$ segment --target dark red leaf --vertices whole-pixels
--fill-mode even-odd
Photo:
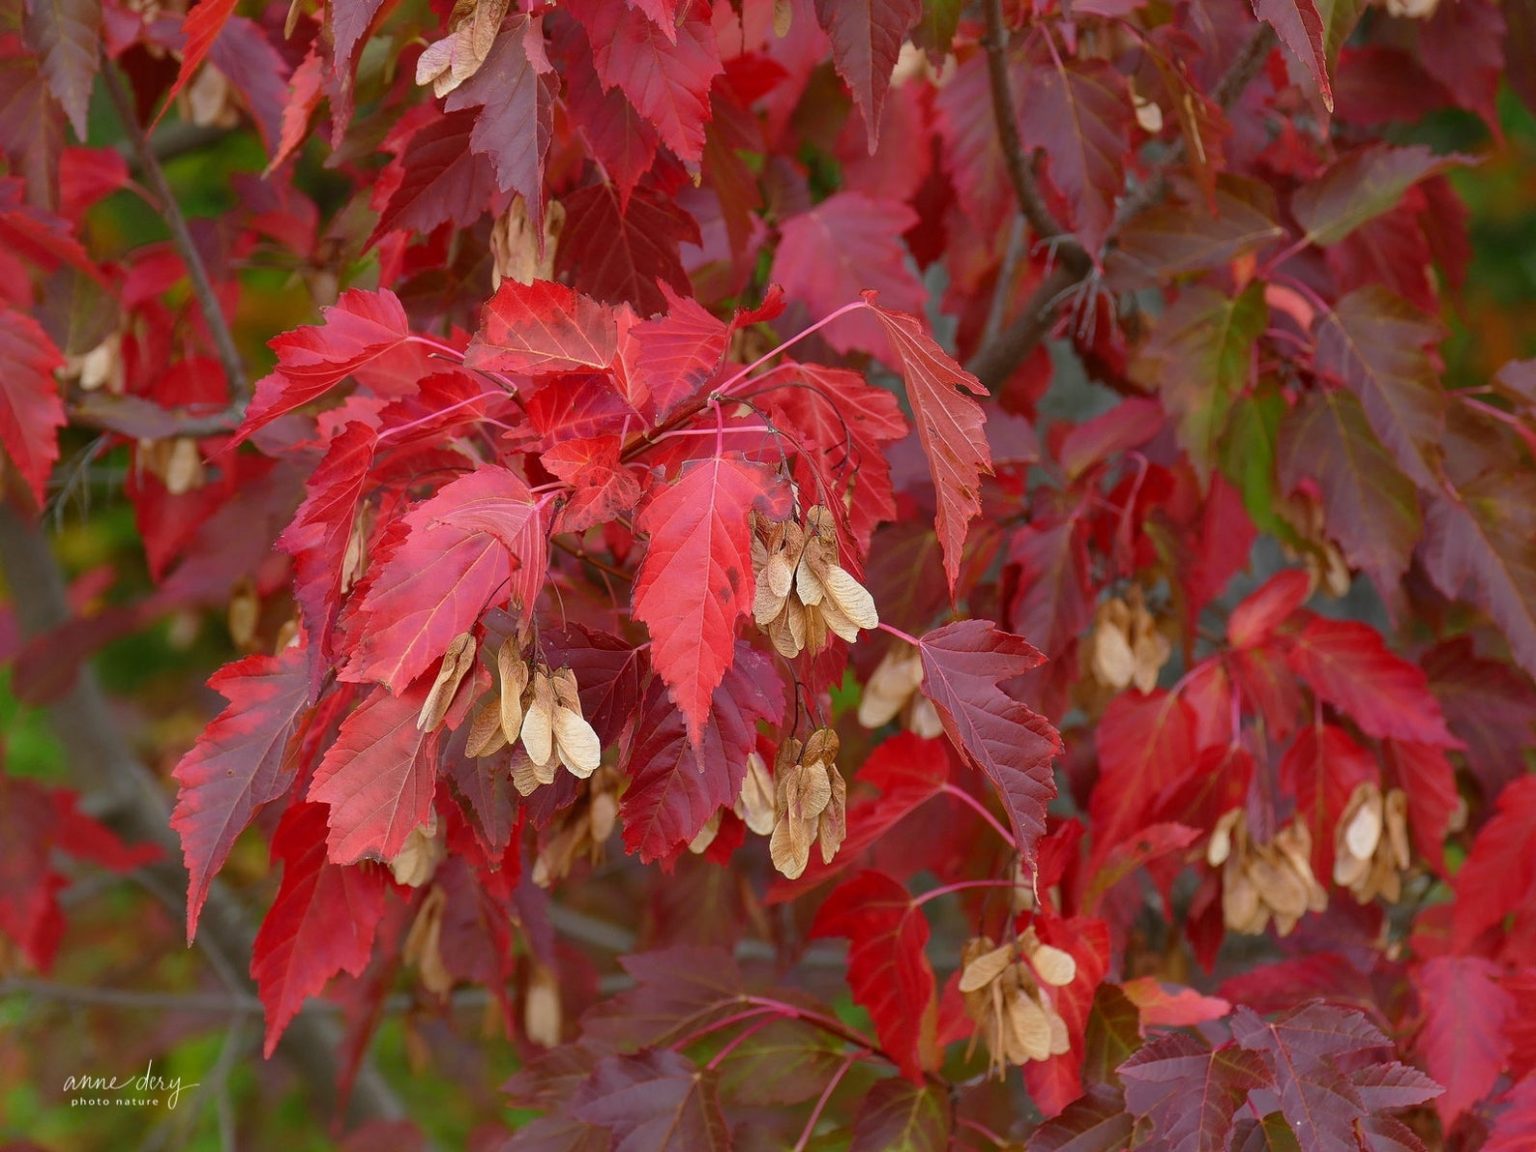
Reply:
[[[654,680],[634,725],[635,739],[622,761],[631,783],[620,801],[626,847],[644,860],[663,858],[694,838],[717,810],[734,805],[745,777],[747,756],[755,746],[758,721],[779,721],[786,707],[782,679],[770,659],[743,642],[737,642],[733,659],[716,689],[697,742],[690,742],[687,724],[659,679]]]
[[[957,582],[969,523],[980,511],[980,477],[993,471],[984,431],[985,415],[973,396],[986,396],[986,389],[939,347],[915,316],[890,311],[871,301],[870,310],[883,326],[899,364],[916,421],[919,438],[928,461],[938,501],[937,527],[952,595]]]
[[[701,242],[698,224],[680,206],[642,186],[625,199],[612,186],[594,183],[563,198],[567,218],[556,252],[555,273],[578,289],[606,303],[630,302],[645,317],[667,310],[661,283],[681,294],[690,294],[691,286],[680,256],[680,244]]]
[[[444,108],[450,113],[473,107],[481,108],[469,136],[470,149],[490,158],[500,191],[520,193],[536,230],[542,228],[544,163],[553,131],[553,95],[551,78],[540,71],[543,48],[541,23],[519,14],[504,25],[478,71],[446,97]],[[532,36],[538,46],[531,51],[526,44]]]
[[[1447,1132],[1458,1117],[1481,1102],[1497,1083],[1506,1066],[1511,1047],[1503,1033],[1505,1022],[1513,1015],[1514,1001],[1498,982],[1499,968],[1487,960],[1466,955],[1428,958],[1410,973],[1418,998],[1424,1022],[1415,1045],[1431,1076],[1445,1088],[1443,1096],[1436,1092],[1436,1108]]]
[[[1485,931],[1503,922],[1506,915],[1527,911],[1536,895],[1536,855],[1529,848],[1536,840],[1536,777],[1525,775],[1500,792],[1495,813],[1478,833],[1468,857],[1453,881],[1456,897],[1452,907],[1452,948],[1466,952]]]
[[[491,159],[474,149],[474,134],[481,118],[474,109],[461,109],[426,123],[412,134],[394,165],[402,174],[379,217],[369,243],[374,244],[388,232],[395,229],[426,235],[445,223],[464,229],[480,218],[498,185],[496,170]]]
[[[53,464],[58,458],[58,429],[67,422],[53,373],[64,360],[40,325],[31,317],[19,311],[0,311],[0,442],[40,508],[44,502],[46,485]]]
[[[1288,51],[1306,70],[1315,85],[1326,108],[1331,112],[1334,102],[1328,64],[1328,45],[1324,25],[1314,0],[1253,0],[1253,8],[1256,15],[1275,29],[1280,41]]]
[[[1175,695],[1159,689],[1149,695],[1133,692],[1120,693],[1111,700],[1094,735],[1101,772],[1090,801],[1097,858],[1101,860],[1112,846],[1140,829],[1151,815],[1159,793],[1179,783],[1190,771],[1195,761],[1195,717],[1189,707]]]
[[[935,703],[948,736],[968,762],[986,774],[999,792],[1026,869],[1032,867],[1036,842],[1045,830],[1046,805],[1056,793],[1051,760],[1063,750],[1059,735],[1046,720],[1004,692],[1001,684],[1038,666],[1044,658],[1023,639],[1000,631],[988,621],[970,620],[949,624],[926,634],[920,642],[924,675],[923,692]]]

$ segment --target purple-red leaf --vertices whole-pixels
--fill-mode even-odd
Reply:
[[[864,121],[870,152],[874,153],[878,137],[884,100],[903,41],[922,14],[924,6],[920,0],[815,0],[816,16],[831,42],[833,61],[838,73],[848,86]]]
[[[1045,830],[1046,806],[1056,793],[1051,761],[1063,748],[1056,730],[1042,717],[1004,691],[1001,684],[1038,666],[1044,658],[1022,638],[1000,631],[987,620],[970,620],[951,623],[926,634],[919,642],[924,672],[923,692],[934,702],[948,736],[968,761],[988,776],[999,793],[1025,867],[1033,867],[1036,842]]]
[[[986,389],[938,346],[917,317],[886,309],[871,301],[870,310],[883,326],[900,367],[915,418],[920,441],[932,475],[938,502],[936,523],[952,595],[956,587],[969,523],[980,511],[980,476],[993,473],[985,432],[985,417],[981,406],[972,396],[987,396]]]

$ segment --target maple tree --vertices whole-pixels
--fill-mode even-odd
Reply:
[[[1536,0],[1076,0],[457,0],[453,3],[13,0],[0,39],[0,527],[7,701],[51,713],[63,751],[50,773],[13,740],[0,788],[0,989],[115,1011],[162,992],[175,1039],[207,1031],[176,1008],[175,980],[222,986],[236,1019],[260,1006],[260,1042],[231,1023],[212,1081],[238,1063],[295,1069],[343,1145],[528,1149],[1404,1150],[1525,1148],[1536,1128],[1536,783],[1536,360],[1458,350],[1448,333],[1473,323],[1472,236],[1458,186],[1512,149],[1507,121],[1536,111]],[[137,642],[178,649],[169,683],[104,690],[98,657]],[[48,541],[74,512],[133,525],[103,564]],[[409,1109],[380,1062],[400,1019],[406,1060],[458,1114]],[[95,910],[90,871],[141,878],[147,901]],[[133,940],[134,964],[106,974],[87,960],[101,939]],[[97,999],[48,977],[59,970],[132,987]],[[274,1112],[239,1109],[253,1138],[286,1147]]]

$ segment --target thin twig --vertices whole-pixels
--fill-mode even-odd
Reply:
[[[1059,304],[1094,271],[1095,262],[1082,253],[1080,262],[1071,258],[1065,246],[1057,249],[1062,259],[1031,296],[1017,320],[985,343],[965,366],[989,389],[1000,387],[1051,330]],[[1259,71],[1275,42],[1273,30],[1266,24],[1257,30],[1212,91],[1212,100],[1225,110],[1232,105]],[[1158,200],[1164,191],[1169,173],[1183,160],[1186,146],[1182,137],[1172,147],[1149,179],[1123,199],[1110,231],[1109,244],[1128,223]],[[996,1],[988,0],[989,14]]]
[[[1044,200],[1023,149],[1009,74],[1007,56],[1009,33],[1003,16],[1001,0],[986,0],[984,7],[987,30],[983,41],[988,71],[993,114],[1006,168],[1021,210],[1041,242],[1057,242],[1057,256],[1074,263],[1086,263],[1087,255],[1056,219]]]
[[[145,179],[158,201],[160,210],[171,234],[171,238],[187,270],[193,292],[202,313],[233,396],[244,396],[248,390],[242,361],[222,312],[205,266],[177,200],[145,131],[139,122],[132,99],[105,53],[101,72],[105,89],[133,146]]]

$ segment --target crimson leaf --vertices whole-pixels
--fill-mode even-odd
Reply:
[[[324,834],[327,813],[321,804],[300,804],[286,812],[271,842],[273,860],[285,864],[280,890],[257,935],[250,969],[267,1015],[264,1054],[269,1058],[286,1026],[298,1012],[306,998],[319,993],[338,971],[360,974],[371,956],[375,933],[384,909],[387,882],[384,872],[376,866],[342,867],[327,859]]]
[[[903,1073],[914,1085],[922,1084],[925,1071],[936,1069],[940,1055],[935,1038],[936,1014],[935,979],[925,951],[929,937],[928,923],[904,887],[892,877],[876,871],[863,871],[838,887],[818,911],[810,932],[813,937],[841,936],[849,939],[848,979],[855,1000],[870,1012],[880,1041]]]
[[[647,626],[652,638],[651,658],[685,717],[689,740],[700,748],[715,691],[732,663],[737,620],[750,609],[754,588],[750,550],[749,513],[755,508],[769,514],[784,515],[788,495],[769,470],[735,453],[689,463],[676,481],[661,488],[641,511],[637,527],[649,536],[649,544],[634,585],[634,615]]]
[[[223,865],[234,842],[262,807],[286,794],[297,772],[295,740],[310,705],[306,649],[291,646],[275,657],[257,654],[227,665],[210,679],[209,686],[227,699],[228,705],[209,725],[173,771],[180,787],[171,823],[181,837],[188,874],[187,935],[191,941],[211,880]]]

